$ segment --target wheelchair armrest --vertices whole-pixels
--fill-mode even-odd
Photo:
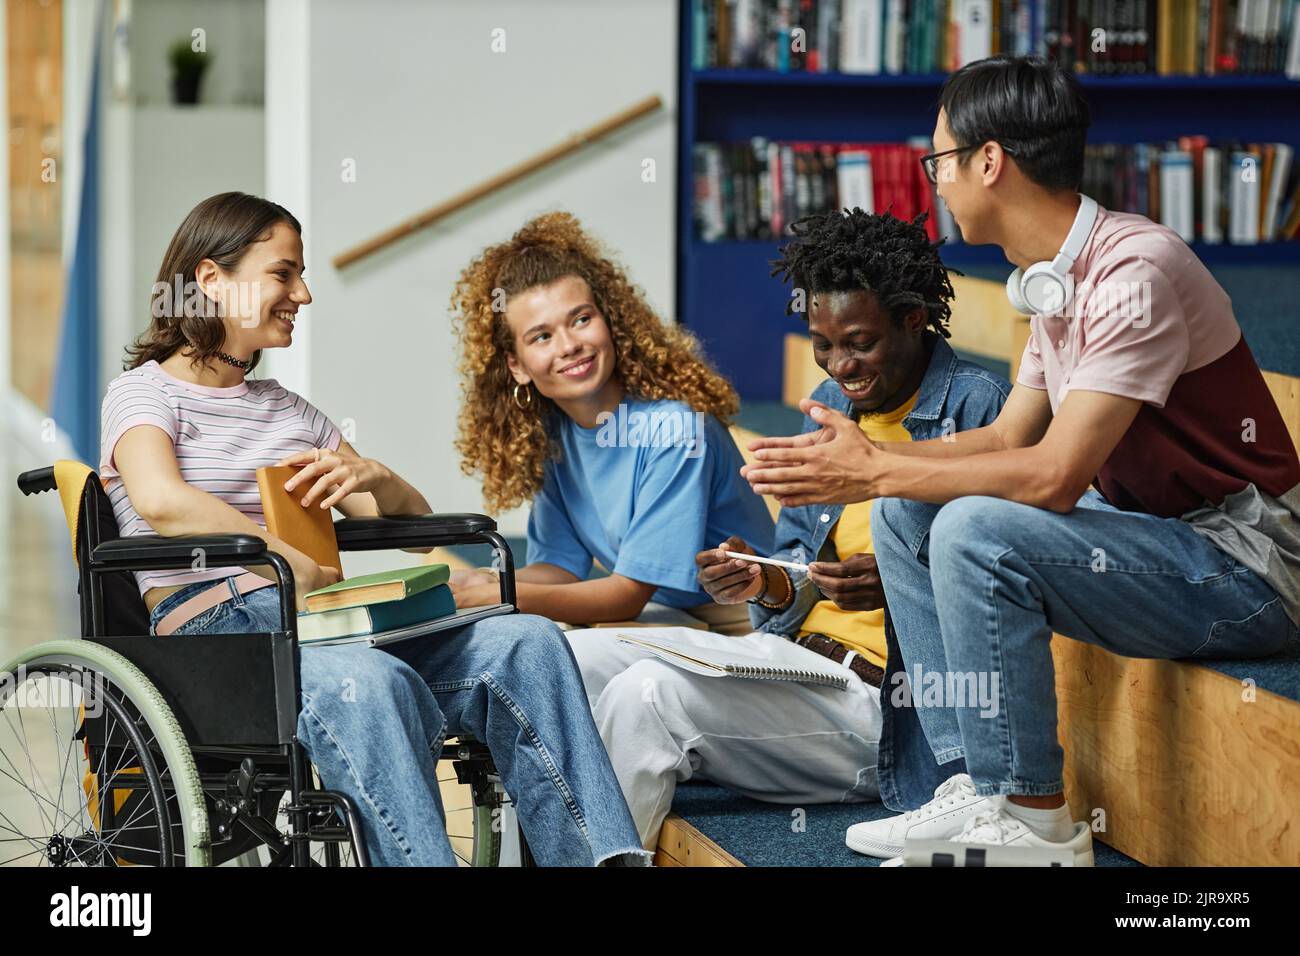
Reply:
[[[417,547],[428,547],[462,543],[485,543],[484,533],[496,531],[496,524],[490,517],[478,514],[430,514],[342,518],[334,522],[335,535],[340,551],[384,550]]]
[[[516,590],[513,557],[505,540],[496,530],[496,524],[490,517],[479,514],[462,513],[456,514],[407,515],[343,518],[333,523],[339,551],[358,551],[432,547],[456,544],[488,544],[495,550],[502,603],[516,605]]]
[[[280,589],[281,631],[295,635],[296,590],[293,572],[286,559],[276,552],[267,549],[266,544],[260,537],[246,534],[207,534],[171,537],[140,535],[114,539],[99,544],[91,554],[89,571],[92,577],[118,571],[179,570],[195,568],[194,559],[200,556],[203,568],[224,568],[254,565],[271,565]],[[92,609],[97,634],[102,634],[102,609]]]
[[[266,558],[266,544],[260,537],[243,534],[209,534],[174,537],[165,537],[154,535],[139,535],[119,538],[104,542],[95,548],[90,558],[96,570],[151,570],[182,567],[192,564],[195,550],[200,550],[206,565],[214,567],[235,566]]]

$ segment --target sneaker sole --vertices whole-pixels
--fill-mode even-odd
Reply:
[[[847,848],[864,855],[885,859],[901,857],[904,852],[904,845],[900,842],[884,842],[853,835],[851,831],[847,831],[845,841]],[[960,831],[962,822],[976,811],[972,810],[961,817],[950,835],[954,836]],[[943,839],[946,837],[938,836],[928,839]]]
[[[874,841],[846,833],[846,846],[850,849],[863,855],[879,858],[887,859],[899,856],[903,853],[903,845],[899,843],[887,843]]]

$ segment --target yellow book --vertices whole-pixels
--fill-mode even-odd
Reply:
[[[1173,68],[1174,33],[1175,23],[1174,0],[1159,0],[1156,24],[1156,67],[1158,75],[1167,76],[1175,72]]]

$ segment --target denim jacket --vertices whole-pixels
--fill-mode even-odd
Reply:
[[[946,341],[934,333],[927,333],[933,341],[930,363],[920,385],[917,401],[902,423],[914,442],[988,425],[996,418],[1010,391],[1010,383],[976,364],[958,358]],[[776,527],[773,557],[802,564],[817,560],[837,560],[830,536],[845,506],[841,505],[782,507]],[[795,590],[795,597],[788,609],[777,611],[751,602],[748,608],[753,628],[792,637],[798,633],[805,617],[824,596],[804,572],[789,571]],[[810,398],[847,416],[855,417],[850,402],[834,380],[829,378],[816,388]],[[822,427],[805,415],[803,433]]]

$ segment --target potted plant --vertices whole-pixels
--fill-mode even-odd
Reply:
[[[172,45],[169,52],[169,58],[172,68],[172,87],[173,99],[176,104],[197,104],[199,99],[199,91],[201,80],[211,60],[210,54],[193,50],[190,38],[182,38]]]

